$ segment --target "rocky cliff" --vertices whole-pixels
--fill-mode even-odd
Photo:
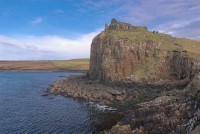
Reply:
[[[112,130],[109,124],[109,128],[105,127],[99,131],[110,129],[107,133],[114,134],[190,134],[194,128],[200,124],[200,74],[199,70],[200,52],[200,41],[181,38],[175,38],[169,35],[163,34],[156,32],[149,32],[146,27],[133,26],[126,23],[119,22],[113,19],[110,25],[106,25],[105,30],[94,38],[91,47],[91,54],[89,72],[87,76],[72,76],[65,80],[54,83],[49,90],[51,93],[58,94],[104,105],[108,105],[115,108],[118,111],[124,113],[124,118],[116,123],[117,122],[112,123]],[[104,125],[110,122],[103,122]],[[197,127],[195,131],[198,131],[199,127]],[[107,86],[106,82],[110,82]]]
[[[130,24],[125,23],[112,19],[111,23],[108,27],[107,23],[104,31],[103,31],[93,39],[91,47],[90,65],[89,72],[89,79],[96,80],[102,82],[135,81],[133,82],[146,83],[157,82],[164,81],[184,79],[188,77],[192,77],[198,68],[198,60],[196,57],[200,56],[195,49],[200,46],[200,42],[186,39],[177,38],[173,38],[172,36],[155,32],[149,32],[146,27],[133,26]],[[193,56],[193,52],[195,52],[196,56]],[[193,46],[192,48],[189,46]]]
[[[119,134],[118,132],[123,129],[125,134],[126,132],[131,134],[191,134],[199,134],[200,132],[199,130],[200,118],[200,73],[197,73],[188,85],[182,90],[174,90],[163,96],[159,96],[159,97],[151,101],[145,102],[138,104],[134,110],[132,111],[131,116],[127,117],[126,123],[122,121],[113,127],[110,131],[111,134]],[[196,126],[196,130],[192,131]]]

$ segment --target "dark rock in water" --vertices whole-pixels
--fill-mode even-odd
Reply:
[[[48,93],[44,93],[44,94],[41,95],[43,96],[48,96]]]
[[[58,76],[61,77],[68,77],[66,76]]]

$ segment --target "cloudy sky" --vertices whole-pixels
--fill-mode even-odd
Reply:
[[[174,36],[191,38],[200,40],[200,0],[0,0],[0,60],[40,60],[63,59],[88,58],[90,51],[90,45],[93,38],[96,35],[103,29],[105,23],[110,23],[111,18],[116,18],[117,20],[127,22],[135,25],[146,26],[151,30],[158,30],[159,32],[168,33]]]

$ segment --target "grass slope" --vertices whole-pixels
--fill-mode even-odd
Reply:
[[[200,60],[200,42],[199,40],[195,40],[183,38],[176,38],[166,34],[159,33],[155,33],[144,30],[140,28],[134,32],[126,31],[127,32],[117,31],[111,30],[106,32],[106,34],[108,34],[112,36],[117,39],[122,39],[131,41],[135,41],[139,42],[141,41],[150,40],[158,44],[160,44],[158,48],[158,49],[163,50],[167,50],[171,51],[177,49],[177,46],[173,44],[178,44],[182,45],[183,49],[187,51],[189,56],[198,60],[199,62]]]
[[[133,42],[139,46],[146,42],[151,41],[157,44],[157,57],[150,57],[146,58],[139,64],[135,68],[132,73],[134,76],[136,80],[141,81],[157,81],[157,79],[164,80],[168,78],[172,70],[168,67],[167,60],[164,62],[167,58],[170,53],[171,55],[173,51],[178,49],[179,50],[186,52],[186,54],[190,57],[195,59],[200,62],[200,42],[199,40],[195,40],[183,38],[179,38],[173,37],[171,35],[148,31],[145,27],[137,27],[135,31],[124,31],[108,30],[103,32],[102,36],[110,37],[116,40],[122,40],[124,44],[124,46],[129,46],[131,41],[132,42]]]
[[[54,63],[52,64],[61,69],[68,70],[88,70],[89,68],[89,59],[73,59],[71,60],[54,60],[50,62]]]

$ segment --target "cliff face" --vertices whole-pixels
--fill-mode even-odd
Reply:
[[[119,134],[121,129],[125,128],[130,128],[123,131],[129,133],[130,133],[130,129],[131,129],[132,134],[173,134],[196,134],[194,133],[199,134],[199,127],[198,127],[192,132],[193,129],[200,124],[200,97],[199,99],[200,93],[200,75],[198,72],[193,78],[188,86],[187,86],[182,90],[174,90],[170,93],[174,95],[169,95],[168,91],[168,95],[160,96],[157,98],[153,100],[144,102],[137,105],[137,110],[135,109],[131,115],[127,119],[128,124],[124,124],[118,125],[121,123],[120,122],[111,129],[110,132],[112,134]]]
[[[106,25],[105,30],[98,35],[94,38],[91,47],[91,52],[89,74],[90,79],[97,80],[103,82],[110,82],[125,81],[148,82],[155,82],[163,80],[182,79],[192,76],[197,68],[197,64],[195,60],[188,56],[188,52],[185,50],[185,46],[179,45],[176,43],[181,41],[168,35],[152,32],[148,32],[147,27],[139,27],[130,25],[126,23],[118,22],[113,18],[110,25]]]
[[[174,72],[177,79],[183,79],[189,77],[190,77],[190,78],[194,76],[195,73],[198,69],[198,65],[197,67],[198,62],[192,58],[187,56],[187,55],[186,51],[175,51],[173,52],[172,63],[172,68]]]

